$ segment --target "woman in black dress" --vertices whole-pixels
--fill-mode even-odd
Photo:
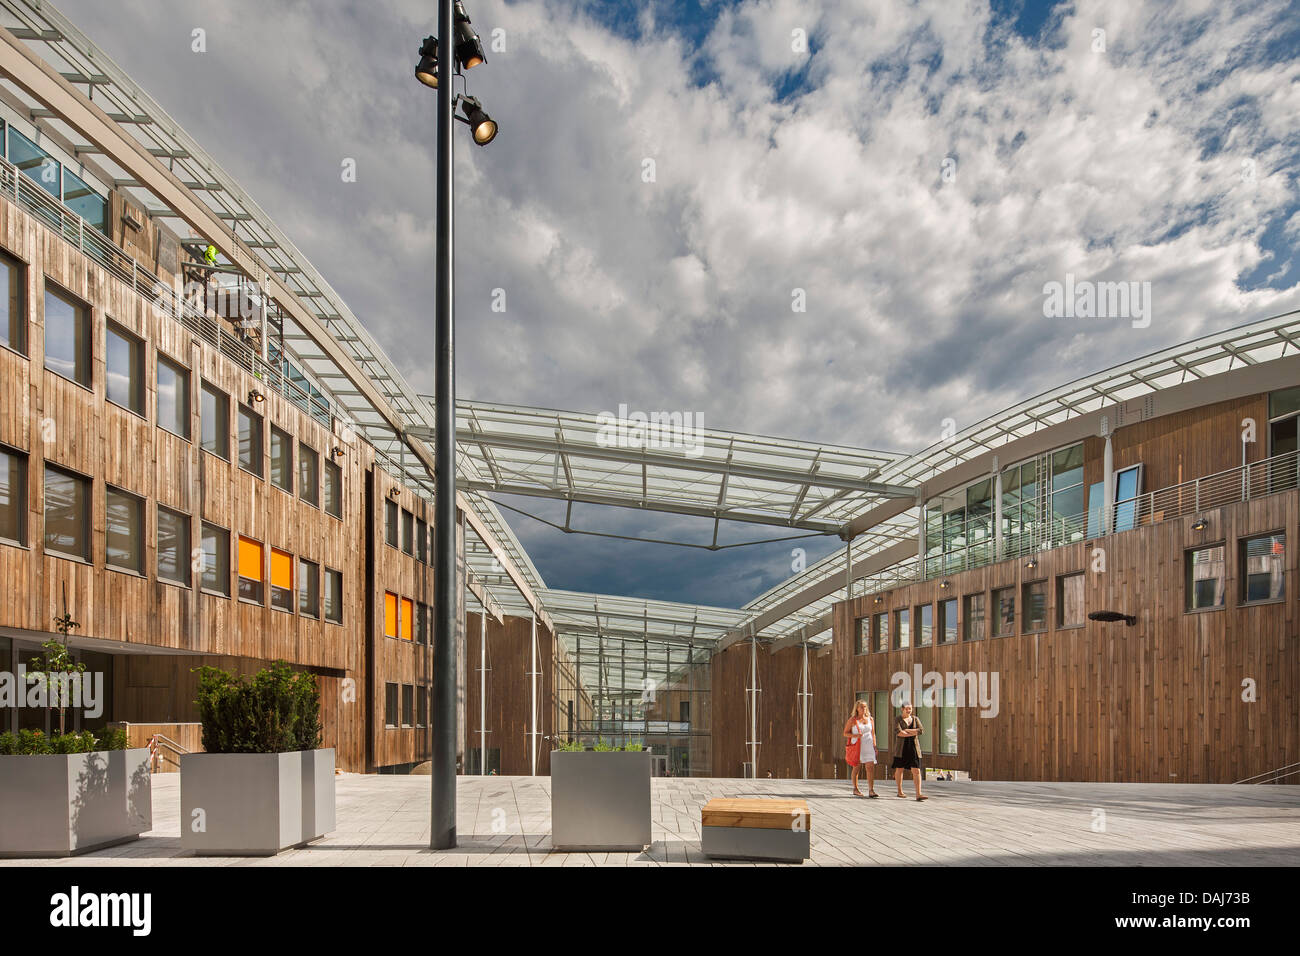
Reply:
[[[896,749],[892,764],[899,797],[905,797],[902,787],[902,775],[904,769],[910,769],[914,783],[917,801],[929,799],[921,794],[921,760],[916,738],[924,732],[923,724],[913,715],[911,703],[903,703],[902,713],[896,720]]]

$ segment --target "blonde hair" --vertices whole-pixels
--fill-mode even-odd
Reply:
[[[864,716],[869,717],[869,712],[866,700],[859,699],[855,701],[854,709],[849,719],[851,721],[858,719],[859,711],[861,710]]]

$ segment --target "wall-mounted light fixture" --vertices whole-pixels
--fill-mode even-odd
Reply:
[[[395,486],[390,489],[387,496],[393,499],[397,499],[400,495],[400,487]]]
[[[1031,570],[1036,568],[1038,566],[1038,562],[1033,557],[1026,563],[1026,568]]]
[[[1191,526],[1191,530],[1199,532],[1206,530],[1208,523],[1204,518],[1200,518]]]
[[[947,590],[950,586],[950,582],[947,580],[943,580],[939,586],[941,590]]]
[[[337,446],[334,446],[331,451],[331,456],[335,458],[339,458],[343,457],[344,453],[343,449]]]
[[[264,402],[265,398],[264,394],[256,389],[253,389],[249,391],[248,400],[249,404],[258,404]]]

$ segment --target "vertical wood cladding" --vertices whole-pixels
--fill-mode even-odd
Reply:
[[[766,777],[769,771],[774,778],[801,778],[802,762],[799,745],[802,741],[802,723],[799,694],[802,688],[802,650],[797,647],[786,648],[773,654],[760,644],[757,655],[759,697],[758,714],[758,777]],[[750,717],[747,695],[751,674],[750,645],[741,641],[713,656],[711,679],[712,775],[727,777],[741,777],[744,764],[750,760]],[[834,775],[839,726],[833,720],[838,711],[832,703],[831,655],[812,647],[808,654],[810,703],[809,726],[809,778],[827,778]]]
[[[531,773],[529,746],[532,659],[531,652],[531,619],[507,615],[501,625],[488,616],[486,630],[487,664],[486,726],[480,718],[480,613],[470,611],[466,616],[466,747],[475,751],[480,745],[480,729],[487,727],[487,751],[500,750],[500,773],[504,775],[527,775]],[[549,775],[551,750],[555,742],[555,638],[540,621],[537,627],[537,676],[536,707],[538,736],[537,745],[537,774]]]
[[[984,718],[975,706],[957,710],[958,755],[928,758],[929,766],[968,770],[978,779],[1229,783],[1300,760],[1300,657],[1297,653],[1297,491],[1288,491],[1208,512],[1205,531],[1193,531],[1191,516],[1041,553],[1033,570],[1021,559],[949,576],[946,592],[938,579],[887,591],[880,606],[868,596],[834,606],[834,707],[846,715],[856,692],[888,690],[894,674],[920,666],[925,671],[999,674],[998,715]],[[858,618],[955,596],[964,637],[965,596],[1013,586],[1021,596],[1025,582],[1048,581],[1047,629],[1026,634],[1020,598],[1014,635],[882,653],[855,654],[853,636]],[[1286,531],[1285,601],[1241,606],[1237,553],[1244,536]],[[1226,608],[1185,612],[1185,549],[1226,542]],[[1137,616],[1136,626],[1090,621],[1074,627],[1058,627],[1057,577],[1084,570],[1084,611],[1112,610]],[[1093,571],[1098,554],[1104,553],[1105,571]],[[1255,701],[1243,700],[1246,685],[1254,685]]]

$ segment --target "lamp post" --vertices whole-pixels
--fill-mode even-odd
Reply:
[[[465,99],[465,123],[471,126],[475,142],[482,146],[494,139],[497,127],[475,99],[459,97],[454,93],[454,77],[486,60],[461,0],[438,0],[438,40],[425,38],[414,74],[423,85],[436,88],[436,204],[435,393],[435,570],[431,738],[431,848],[436,850],[456,847],[456,753],[457,721],[456,628],[458,588],[456,545],[457,508],[456,503],[453,271],[453,135],[456,105]]]

